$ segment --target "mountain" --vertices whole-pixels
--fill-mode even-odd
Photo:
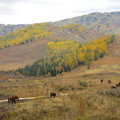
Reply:
[[[29,25],[12,33],[5,35],[0,37],[0,48],[3,48],[11,46],[15,46],[20,44],[24,44],[34,40],[45,39],[45,38],[48,39],[52,40],[58,38],[70,40],[75,40],[81,42],[83,42],[95,39],[96,38],[98,38],[102,35],[95,30],[89,29],[80,24],[72,24],[60,27],[56,27],[50,23],[41,23],[39,24],[35,24]]]
[[[8,34],[13,32],[26,26],[25,24],[21,24],[15,25],[10,24],[4,25],[6,24],[0,24],[0,36]]]
[[[66,19],[59,21],[58,21],[52,24],[59,26],[70,24],[82,24],[87,27],[92,28],[100,32],[102,32],[108,34],[119,34],[120,32],[120,12],[116,12],[104,13],[94,12],[96,13],[93,13],[77,17]]]
[[[103,37],[104,35],[92,29],[84,27],[83,25],[77,24],[73,24],[60,27],[57,27],[53,25],[50,23],[41,23],[37,24],[29,25],[25,27],[7,35],[3,36],[0,37],[1,46],[0,53],[0,70],[6,70],[19,68],[32,63],[38,59],[45,56],[46,54],[46,50],[48,42],[53,41],[62,41],[71,40],[76,41],[80,43],[88,42],[89,41]]]

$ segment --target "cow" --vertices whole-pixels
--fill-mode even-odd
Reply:
[[[19,102],[19,97],[17,96],[10,96],[12,97],[8,97],[8,103],[11,104],[9,103],[14,104],[16,104],[14,103]]]
[[[108,84],[111,84],[111,80],[108,80]]]
[[[56,97],[58,95],[54,92],[51,92],[50,95],[50,97]]]
[[[101,79],[101,83],[103,83],[103,79]]]
[[[118,87],[114,86],[111,86],[112,89],[116,89]]]

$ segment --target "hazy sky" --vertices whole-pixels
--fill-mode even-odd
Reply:
[[[11,24],[18,24],[26,23],[24,24],[43,22],[54,21],[72,17],[78,16],[89,13],[94,12],[107,12],[116,11],[120,11],[120,0],[0,0],[0,23]]]

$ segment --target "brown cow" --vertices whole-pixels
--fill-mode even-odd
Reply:
[[[108,84],[111,84],[111,80],[108,80]]]
[[[10,96],[12,97],[8,97],[8,103],[15,104],[17,102],[19,102],[19,97],[17,96]]]

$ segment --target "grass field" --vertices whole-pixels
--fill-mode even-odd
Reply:
[[[21,100],[20,103],[14,104],[9,104],[6,102],[0,103],[0,120],[120,120],[120,87],[116,89],[111,89],[111,87],[120,82],[120,65],[119,63],[120,59],[119,55],[120,55],[119,49],[117,47],[119,46],[118,41],[112,44],[109,48],[109,52],[108,56],[106,56],[96,61],[95,60],[88,71],[86,66],[82,66],[75,69],[70,72],[64,73],[55,77],[31,77],[17,76],[10,74],[1,73],[0,80],[0,100],[6,99],[10,95],[17,95],[20,97],[35,97],[35,100]],[[57,92],[57,98],[50,98],[49,96],[50,92]],[[112,84],[108,84],[108,80],[111,80]],[[38,99],[39,96],[46,96],[43,98],[41,97]],[[101,83],[101,79],[103,79],[103,83]],[[113,47],[113,49],[110,48]]]
[[[3,120],[43,120],[43,119],[48,120],[83,120],[119,120],[120,118],[119,113],[120,115],[120,98],[119,100],[120,94],[120,88],[115,89],[111,89],[111,86],[116,84],[116,83],[120,82],[120,66],[115,65],[117,66],[107,66],[96,68],[90,70],[86,70],[86,67],[77,68],[69,73],[65,73],[61,76],[59,76],[51,78],[29,78],[23,77],[19,78],[14,76],[15,77],[10,77],[4,78],[7,80],[0,83],[0,100],[5,99],[10,95],[19,95],[19,97],[29,97],[46,96],[46,98],[35,99],[33,100],[29,100],[19,101],[21,102],[14,105],[11,105],[7,103],[0,103],[0,119]],[[50,98],[49,95],[50,92],[56,92],[58,97],[54,98]],[[109,86],[108,82],[109,78],[112,82]],[[107,91],[111,92],[114,94],[107,94]],[[102,84],[100,81],[102,78],[104,81]],[[117,96],[116,94],[117,91]]]

